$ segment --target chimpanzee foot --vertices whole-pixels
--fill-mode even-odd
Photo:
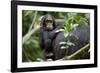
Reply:
[[[47,57],[49,57],[53,56],[53,52],[52,54],[51,52],[47,54]]]

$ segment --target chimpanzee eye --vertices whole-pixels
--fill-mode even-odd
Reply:
[[[51,20],[46,20],[46,23],[53,23],[53,21]]]
[[[52,19],[51,21],[48,22],[53,23]]]

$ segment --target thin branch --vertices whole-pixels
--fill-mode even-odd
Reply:
[[[23,41],[22,42],[23,44],[29,39],[32,34],[40,28],[40,26],[38,24],[36,27],[29,32],[23,37]]]
[[[27,61],[29,62],[30,61],[25,50],[23,48],[23,54],[24,54]]]
[[[31,25],[28,32],[30,32],[32,28],[35,23],[38,12],[36,11],[35,11],[33,20],[32,21]]]
[[[65,56],[64,59],[65,60],[70,60],[77,59],[78,58],[80,54],[84,53],[84,51],[87,52],[88,52],[88,51],[90,48],[89,49],[90,45],[89,43],[83,47],[79,50],[77,51],[73,54],[69,56]]]

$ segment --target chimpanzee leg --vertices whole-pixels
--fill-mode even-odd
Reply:
[[[53,50],[54,56],[54,60],[60,59],[64,57],[66,52],[66,49],[63,49],[64,46],[60,44],[60,42],[64,42],[65,40],[64,34],[65,33],[61,32],[60,33],[59,32],[54,40],[52,46],[53,44]]]

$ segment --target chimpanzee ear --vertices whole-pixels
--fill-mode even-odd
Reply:
[[[57,27],[56,22],[54,17],[52,15],[53,23],[54,28],[56,28]]]
[[[53,24],[54,30],[57,26],[55,20],[53,20]]]

